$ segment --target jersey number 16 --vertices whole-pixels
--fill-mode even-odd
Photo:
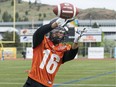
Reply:
[[[60,62],[60,57],[58,55],[54,54],[52,54],[50,55],[50,50],[46,49],[48,50],[45,50],[43,51],[44,55],[43,59],[40,65],[41,70],[42,69],[46,68],[47,72],[51,74],[54,73],[54,72],[56,69],[58,65],[59,60]],[[48,57],[50,56],[50,58]],[[47,61],[48,59],[48,63]]]

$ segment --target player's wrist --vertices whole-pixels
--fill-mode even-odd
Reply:
[[[51,27],[54,28],[58,27],[58,25],[55,21],[54,23],[52,23]]]
[[[74,39],[74,43],[78,43],[80,38],[81,38],[81,35],[76,35]]]
[[[80,42],[79,41],[78,38],[75,38],[73,42],[76,43]]]
[[[78,47],[78,43],[76,42],[75,44],[75,41],[72,45],[72,49],[77,49]]]
[[[54,22],[56,22],[58,26],[62,26],[63,23],[65,23],[65,19],[59,18]]]

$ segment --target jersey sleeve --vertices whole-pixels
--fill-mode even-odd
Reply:
[[[47,24],[37,29],[33,35],[33,48],[37,47],[42,41],[43,40],[45,35],[52,30],[51,25],[52,24]]]
[[[71,49],[67,51],[64,52],[64,57],[63,55],[62,61],[63,63],[71,60],[74,59],[78,51],[78,47],[77,49]]]

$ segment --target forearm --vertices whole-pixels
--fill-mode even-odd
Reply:
[[[53,28],[52,29],[52,24],[48,24],[46,25],[45,25],[41,27],[36,30],[33,36],[33,48],[34,48],[39,45],[42,41],[44,37],[44,35],[51,31]]]
[[[72,49],[77,49],[78,47],[78,43],[73,43],[72,45]]]
[[[55,22],[51,24],[47,24],[43,26],[36,30],[36,31],[33,36],[33,48],[34,48],[39,45],[42,41],[44,37],[45,33],[46,34],[58,26],[56,22]]]
[[[53,28],[53,29],[59,26],[58,25],[56,22],[55,22],[51,24],[51,28]]]
[[[75,57],[78,52],[78,47],[74,49],[70,49],[70,50],[65,52],[63,57],[62,60],[63,63],[71,60],[75,58]]]

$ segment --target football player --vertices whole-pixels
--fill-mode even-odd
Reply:
[[[64,28],[66,25],[68,23],[74,20],[75,19],[70,19],[65,20],[61,18],[58,18],[48,24],[42,26],[36,30],[33,36],[33,53],[32,66],[29,73],[27,80],[23,87],[51,87],[53,86],[54,78],[61,64],[62,64],[73,59],[75,59],[74,58],[78,51],[78,41],[81,36],[82,36],[80,32],[77,36],[75,33],[75,37],[74,42],[71,47],[71,45],[64,44],[62,43],[64,40],[65,34],[66,32]],[[48,33],[49,36],[46,36],[47,32]]]

